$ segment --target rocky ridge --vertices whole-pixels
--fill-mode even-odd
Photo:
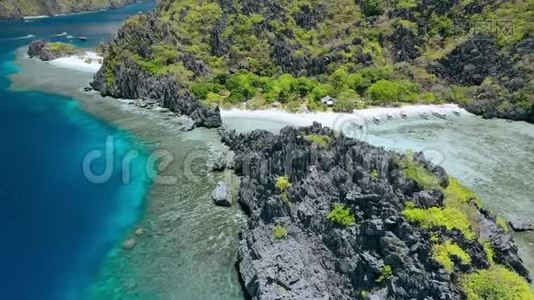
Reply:
[[[134,60],[126,58],[119,63],[111,59],[109,55],[104,59],[102,68],[95,75],[91,87],[98,91],[104,96],[110,96],[118,98],[135,99],[147,99],[156,102],[159,106],[170,109],[174,113],[191,117],[197,126],[212,128],[221,126],[222,122],[218,107],[208,108],[202,105],[190,92],[183,83],[178,82],[171,74],[154,75],[141,68]],[[160,38],[158,29],[154,28],[155,21],[141,31],[126,25],[119,30],[117,37],[107,45],[103,46],[105,52],[112,51],[114,43],[130,43],[138,47],[140,52],[150,52],[149,47]],[[148,18],[153,18],[153,14],[148,14]]]
[[[233,131],[222,131],[222,141],[236,153],[234,164],[235,170],[242,178],[239,194],[239,202],[249,217],[247,229],[242,233],[239,249],[238,268],[246,291],[252,299],[466,299],[466,292],[462,288],[463,276],[502,265],[527,279],[529,275],[517,253],[511,234],[497,225],[495,217],[485,210],[469,204],[476,212],[476,239],[457,229],[442,226],[424,227],[408,220],[405,211],[409,206],[423,209],[442,208],[448,205],[444,189],[451,185],[451,180],[443,169],[425,160],[420,153],[411,160],[432,174],[437,184],[430,188],[407,176],[403,162],[407,157],[360,141],[336,136],[331,130],[316,123],[310,127],[299,128],[285,127],[278,135],[265,131],[258,130],[248,134],[237,134]],[[452,244],[458,245],[470,257],[467,261],[454,254],[448,254],[451,266],[446,268],[436,260],[436,248]],[[348,209],[349,221],[342,225],[330,214],[341,207]],[[324,136],[327,144],[313,142],[312,136]],[[280,178],[288,181],[284,184],[280,184]],[[533,295],[527,291],[527,299]]]
[[[75,1],[69,0],[0,0],[0,19],[16,19],[28,16],[43,16],[41,15],[51,16],[59,14],[63,14],[95,10],[109,8],[114,8],[133,3],[137,0],[79,0]]]
[[[429,103],[454,102],[474,113],[488,118],[497,117],[534,122],[534,101],[531,90],[533,75],[530,61],[534,52],[529,11],[533,11],[531,1],[394,1],[388,2],[370,0],[306,1],[194,1],[189,2],[162,0],[153,13],[136,16],[127,21],[121,29],[118,37],[102,48],[106,58],[103,67],[95,79],[95,87],[104,94],[119,97],[147,96],[153,94],[168,106],[184,107],[184,102],[202,101],[210,105],[237,105],[252,102],[259,106],[269,104],[273,99],[293,108],[321,109],[320,98],[329,95],[347,102],[341,109],[348,111],[361,106],[406,103]],[[277,81],[282,75],[319,81],[315,88],[306,87],[310,83],[303,80],[292,90],[279,92],[286,85]],[[262,76],[260,80],[237,78],[229,83],[226,79],[239,74]],[[513,31],[495,30],[512,21]],[[155,80],[176,86],[170,90],[160,87]],[[167,101],[162,95],[176,92],[180,94]],[[492,25],[483,28],[482,23]],[[201,86],[196,92],[194,85]]]
[[[82,55],[83,51],[80,50],[69,44],[59,43],[51,43],[47,41],[41,40],[36,40],[31,43],[28,47],[28,53],[29,57],[37,57],[44,61],[48,61],[63,57],[75,55]]]
[[[462,104],[470,112],[489,118],[497,117],[515,120],[523,120],[534,123],[534,101],[526,102],[519,104],[525,97],[532,97],[522,93],[529,93],[533,72],[520,63],[534,54],[534,41],[533,37],[528,37],[512,46],[512,52],[507,54],[499,50],[496,39],[489,35],[476,35],[460,45],[446,56],[429,66],[429,70],[441,77],[449,84],[454,84],[477,87],[472,94],[472,100]]]

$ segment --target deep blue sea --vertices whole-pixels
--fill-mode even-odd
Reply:
[[[95,278],[104,257],[134,224],[142,212],[144,199],[150,184],[143,171],[144,165],[143,157],[134,160],[131,184],[123,184],[120,166],[124,155],[132,149],[142,151],[142,145],[129,133],[121,131],[90,115],[83,112],[75,100],[37,92],[14,92],[7,90],[10,84],[7,75],[19,71],[13,63],[16,49],[29,43],[34,39],[43,38],[59,41],[67,41],[64,31],[68,35],[89,37],[87,42],[74,41],[78,46],[93,47],[99,43],[111,38],[126,17],[153,8],[153,1],[118,9],[93,13],[28,20],[0,21],[0,246],[0,299],[83,299],[87,288]],[[83,159],[93,150],[105,151],[107,137],[113,138],[113,171],[110,179],[98,184],[89,181],[83,171]],[[91,164],[94,173],[98,174],[103,172],[106,161],[101,157]]]

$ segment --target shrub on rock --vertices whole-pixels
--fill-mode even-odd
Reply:
[[[527,281],[516,273],[513,272],[502,266],[493,266],[484,270],[480,270],[470,274],[463,275],[460,279],[460,285],[468,300],[512,300],[516,299],[527,300],[534,300],[534,294]]]
[[[288,177],[286,176],[279,176],[276,180],[276,181],[275,185],[278,190],[283,192],[284,191],[291,187],[291,182],[290,182]]]
[[[275,239],[280,240],[278,239],[282,239],[286,237],[288,233],[287,229],[280,225],[275,225],[273,232]]]
[[[454,270],[455,264],[452,258],[454,256],[458,258],[462,264],[466,264],[466,265],[471,263],[471,258],[469,254],[463,250],[460,246],[453,242],[448,240],[442,244],[438,244],[434,245],[432,250],[433,252],[433,258],[448,271],[450,272]]]
[[[349,208],[342,204],[336,204],[332,210],[328,213],[327,218],[329,220],[336,224],[341,226],[343,227],[347,227],[355,224],[356,222],[355,216]]]
[[[305,135],[304,138],[306,141],[311,142],[316,144],[322,148],[326,149],[330,143],[331,142],[331,138],[329,136],[323,135],[311,134],[309,135]]]
[[[444,227],[448,230],[458,229],[467,239],[474,239],[476,236],[472,230],[470,221],[459,209],[446,207],[448,208],[431,207],[427,209],[415,208],[408,208],[403,211],[404,217],[410,222],[418,223],[421,227],[426,228]]]

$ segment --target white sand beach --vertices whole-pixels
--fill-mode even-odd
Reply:
[[[363,126],[369,122],[383,122],[389,119],[398,119],[415,117],[419,118],[421,113],[426,113],[429,118],[436,118],[432,113],[437,113],[445,117],[452,117],[455,113],[468,114],[468,112],[454,104],[444,104],[440,105],[408,105],[400,107],[378,107],[356,110],[352,113],[319,112],[299,113],[291,113],[286,111],[273,109],[267,110],[244,110],[240,109],[222,110],[220,115],[224,118],[248,118],[278,121],[299,126],[306,126],[311,125],[315,121],[332,128],[338,130],[345,126],[348,122]]]
[[[85,72],[96,73],[101,67],[103,58],[94,52],[88,51],[81,56],[76,55],[72,56],[59,58],[51,61],[49,63],[58,67],[67,69],[71,69],[80,71]]]
[[[24,16],[23,19],[26,20],[41,19],[45,18],[49,18],[51,16],[45,15],[37,15],[35,16]]]

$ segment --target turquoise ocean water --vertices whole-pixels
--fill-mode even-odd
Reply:
[[[75,100],[36,92],[14,92],[9,90],[8,75],[19,71],[13,63],[16,49],[27,44],[33,39],[44,38],[56,41],[68,41],[67,35],[86,36],[90,39],[86,43],[70,40],[81,47],[93,47],[111,37],[125,17],[153,8],[153,2],[146,2],[119,9],[92,13],[30,20],[0,21],[0,48],[0,196],[0,299],[83,299],[88,286],[97,275],[106,254],[136,222],[143,210],[145,195],[151,184],[144,171],[145,159],[143,146],[129,133],[119,130],[84,112]],[[89,167],[95,175],[102,174],[107,166],[112,168],[109,178],[102,183],[93,183],[84,172],[83,163],[89,153],[105,153],[106,147],[110,147],[113,159],[100,157],[93,160]],[[123,158],[131,151],[137,151],[142,154],[131,163],[131,181],[125,184],[121,167]]]

